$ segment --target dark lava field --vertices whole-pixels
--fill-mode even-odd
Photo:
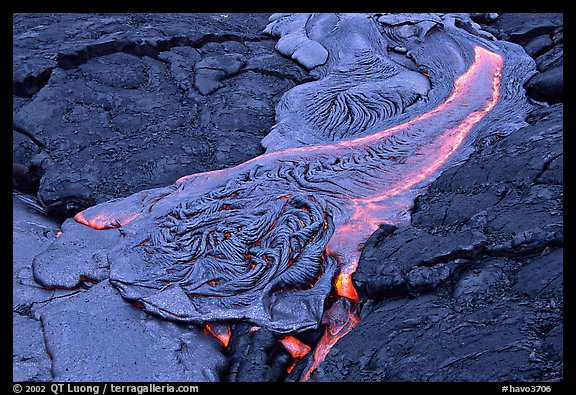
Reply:
[[[563,375],[563,13],[392,14],[20,14],[13,16],[13,382],[562,382]]]

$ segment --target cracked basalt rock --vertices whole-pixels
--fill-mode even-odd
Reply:
[[[179,45],[190,45],[201,48],[205,43],[252,40],[257,41],[261,39],[259,33],[267,15],[234,13],[230,14],[201,13],[189,14],[144,13],[134,14],[88,14],[66,13],[44,14],[40,13],[26,14],[18,13],[13,15],[14,37],[13,47],[15,66],[13,70],[13,79],[17,96],[28,96],[24,93],[19,93],[18,86],[29,92],[38,92],[31,87],[25,87],[34,81],[39,87],[43,86],[40,76],[58,67],[73,68],[89,59],[121,51],[152,54]]]
[[[233,330],[229,348],[230,364],[225,381],[234,382],[273,382],[282,381],[286,375],[286,370],[290,363],[291,359],[290,355],[279,345],[278,340],[274,333],[264,328],[257,328],[245,323],[237,323]]]
[[[528,95],[538,101],[552,103],[563,102],[563,13],[503,13],[491,21],[482,20],[481,24],[485,29],[493,33],[496,37],[517,43],[522,46],[528,54],[534,58],[537,64],[537,70],[541,73],[534,76],[526,85]]]
[[[66,284],[71,290],[59,289],[51,290],[40,287],[33,277],[31,264],[34,256],[44,249],[55,239],[64,236],[57,222],[40,213],[30,206],[30,199],[13,198],[14,213],[13,346],[13,381],[107,381],[220,381],[227,363],[220,343],[197,327],[155,320],[135,306],[125,303],[115,289],[104,280],[96,285],[86,279],[80,284]],[[70,265],[76,265],[82,260],[70,259]],[[77,250],[69,250],[69,256],[77,256]]]
[[[353,277],[362,299],[366,301],[359,324],[333,348],[311,379],[319,381],[560,381],[563,375],[562,348],[563,306],[563,147],[562,104],[534,111],[529,120],[533,123],[473,154],[466,163],[446,170],[415,203],[411,227],[382,226],[365,245],[358,269]]]
[[[498,31],[498,38],[503,39],[523,45],[525,45],[535,38],[543,34],[553,33],[557,29],[563,27],[563,13],[500,13],[491,26]]]
[[[206,57],[194,64],[195,74],[195,87],[202,95],[209,95],[221,87],[224,86],[221,81],[238,73],[245,64],[242,55],[236,54],[232,55],[219,55]]]
[[[47,381],[51,379],[51,361],[46,350],[42,325],[36,312],[38,308],[64,297],[71,292],[63,290],[47,290],[40,287],[33,279],[31,264],[33,257],[47,247],[56,236],[59,229],[58,223],[34,210],[22,199],[14,196],[13,201],[13,307],[13,381]]]
[[[353,381],[408,380],[555,380],[562,376],[562,312],[561,223],[562,150],[556,106],[534,112],[529,120],[538,131],[507,134],[523,124],[527,106],[522,99],[519,112],[494,118],[475,145],[486,147],[465,164],[461,175],[449,169],[415,205],[412,227],[384,225],[368,241],[355,280],[363,302],[361,324],[336,345],[311,379]],[[200,231],[209,225],[193,219],[199,196],[219,181],[198,178],[209,185],[185,189],[193,196],[173,212],[164,211],[167,231],[154,232],[149,239],[137,237],[148,223],[99,231],[69,220],[62,225],[63,234],[37,257],[34,268],[40,283],[70,289],[59,296],[15,310],[33,313],[26,319],[41,320],[51,356],[54,380],[111,380],[103,374],[111,363],[117,370],[116,380],[273,381],[285,379],[290,357],[278,344],[274,330],[263,328],[251,333],[248,323],[234,323],[228,351],[194,325],[169,322],[144,314],[141,303],[129,304],[119,295],[147,303],[147,308],[165,318],[199,321],[219,316],[229,301],[204,306],[200,297],[227,290],[214,288],[222,277],[187,276],[174,270],[150,279],[159,270],[153,264],[136,267],[153,251],[182,259],[184,269],[191,258],[180,247],[207,248],[193,232],[183,237],[182,221]],[[253,112],[247,119],[272,112],[269,100],[260,100],[258,84],[280,79],[287,87],[302,82],[307,74],[273,52],[274,39],[221,32],[192,40],[175,34],[170,40],[116,40],[68,51],[58,57],[47,84],[37,77],[38,90],[31,99],[15,99],[19,121],[30,130],[30,121],[42,115],[46,104],[76,126],[98,121],[87,129],[86,139],[102,153],[106,148],[126,162],[139,156],[136,149],[121,157],[122,149],[133,148],[118,137],[122,131],[137,128],[138,143],[148,147],[163,141],[189,142],[182,135],[167,135],[191,124],[243,123],[242,118],[218,112],[239,102]],[[319,296],[302,293],[301,304],[282,306],[282,285],[304,284],[299,277],[286,276],[264,292],[274,291],[274,320],[292,322],[294,311],[312,311],[309,327],[317,323],[336,268],[320,253],[332,231],[331,218],[301,196],[285,196],[279,229],[263,241],[248,238],[251,265],[299,264],[291,250],[303,249],[298,259],[320,261]],[[419,70],[418,45],[443,24],[491,40],[465,17],[413,16],[405,23],[383,14],[375,31],[360,30],[351,43],[362,47],[374,33],[387,50],[377,56],[376,73],[398,78],[397,93],[382,97],[403,106],[397,113],[384,114],[384,125],[396,124],[438,104],[427,93],[426,74],[445,84],[465,69],[463,61],[457,72],[442,79],[436,66]],[[95,154],[89,149],[78,148],[69,134],[56,141],[58,150],[22,149],[19,160],[35,162],[44,173],[40,186],[39,199],[51,213],[69,214],[100,199],[127,194],[126,183],[139,190],[150,179],[149,170],[163,186],[178,177],[179,161],[162,160],[156,168],[136,167],[141,172],[122,173],[120,164],[113,168],[115,180],[99,179],[95,163],[85,159],[81,170],[50,174],[71,146],[74,156]],[[270,19],[280,30],[267,32],[287,38],[278,49],[323,80],[313,83],[321,91],[347,73],[359,70],[334,59],[335,49],[315,42],[335,23],[334,16],[306,17],[283,31],[280,15]],[[218,234],[206,241],[215,254],[202,262],[218,270],[222,256],[236,256],[226,241],[250,226],[250,215],[275,227],[271,214],[280,208],[263,198],[247,216],[241,215],[249,196],[233,182],[209,195],[220,203],[200,205],[205,212],[220,212]],[[231,158],[246,160],[233,140],[246,139],[243,133],[225,139],[216,126],[216,147],[195,162],[200,151],[189,148],[184,174],[210,169],[193,167],[210,160],[229,166]],[[361,114],[364,103],[353,98],[380,94],[386,87],[350,82],[335,113]],[[369,124],[351,115],[341,134],[319,135],[322,142],[342,139],[350,125],[361,125],[347,136],[370,132]],[[158,96],[169,105],[197,115],[178,124],[152,98]],[[169,21],[169,17],[131,16],[126,23],[154,33],[154,22]],[[163,187],[131,196],[152,210]],[[276,113],[279,122],[298,112],[290,101],[280,101]],[[63,109],[49,100],[58,92],[74,97],[76,105]],[[345,19],[336,23],[343,37],[355,32]],[[306,240],[315,233],[320,249],[304,249]],[[293,165],[277,172],[298,176],[304,167]],[[111,124],[114,134],[102,146],[98,139]],[[103,22],[115,30],[123,17],[111,16]],[[368,69],[375,54],[369,49],[360,71]],[[108,256],[103,246],[122,240]],[[111,201],[88,213],[106,213]],[[249,176],[258,179],[272,174],[255,170]],[[133,115],[127,116],[113,106],[126,105]],[[192,311],[185,291],[198,298]],[[160,144],[158,150],[170,158],[174,152]],[[273,134],[268,149],[283,141]],[[56,140],[37,138],[50,149]],[[242,223],[226,219],[230,209]],[[523,79],[534,66],[524,62]],[[46,379],[45,373],[26,373],[30,377]],[[506,47],[521,60],[520,48]],[[104,73],[109,67],[124,71],[118,74]],[[38,332],[38,322],[33,320],[29,330]],[[535,213],[521,228],[515,224]],[[101,245],[82,243],[98,237]],[[176,185],[166,190],[177,195],[180,187]],[[326,117],[333,126],[342,119]],[[155,170],[168,170],[164,180]],[[273,191],[286,194],[285,184]],[[561,221],[546,217],[554,211]],[[138,249],[140,261],[130,260]],[[34,362],[41,372],[46,363]],[[401,82],[411,82],[405,93]],[[235,274],[223,269],[225,279]],[[168,286],[175,278],[182,285]],[[79,360],[79,370],[69,369]],[[292,325],[281,322],[281,331]],[[94,181],[101,190],[91,191]],[[297,137],[287,145],[299,145]],[[291,242],[281,243],[288,233]],[[335,63],[345,68],[331,70]],[[115,91],[110,96],[101,87]],[[292,372],[302,372],[301,363]],[[68,197],[57,197],[61,189]],[[79,261],[67,259],[73,253]],[[259,319],[261,312],[248,317]]]
[[[552,345],[546,341],[546,334],[549,328],[540,324],[542,317],[554,328],[562,327],[560,307],[544,305],[531,306],[512,301],[495,301],[476,308],[463,308],[437,295],[427,295],[411,300],[391,300],[375,308],[365,315],[359,325],[336,345],[311,379],[315,381],[474,381],[516,381],[560,380],[556,370],[562,361],[547,351]],[[378,338],[377,345],[358,340],[357,336],[366,339]]]
[[[14,14],[14,82],[15,92],[14,121],[41,143],[41,148],[20,135],[14,140],[14,183],[22,192],[35,193],[50,215],[66,218],[89,206],[148,188],[169,184],[183,175],[228,167],[245,161],[262,153],[260,142],[274,122],[274,106],[284,92],[309,77],[304,69],[273,51],[275,40],[259,33],[266,24],[266,16],[258,14],[146,14],[130,15]]]
[[[220,381],[220,376],[226,365],[226,359],[222,353],[221,344],[214,338],[206,336],[199,327],[180,325],[168,321],[156,320],[134,306],[124,302],[118,293],[107,281],[103,281],[72,299],[42,309],[40,316],[52,361],[53,377],[55,381],[127,381],[131,382],[150,381],[192,382],[205,381]]]

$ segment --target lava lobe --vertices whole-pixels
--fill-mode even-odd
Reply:
[[[516,118],[506,115],[510,109],[523,114],[528,107],[521,93],[521,79],[516,76],[532,67],[512,46],[500,45],[447,24],[436,28],[419,41],[405,42],[432,82],[428,92],[420,77],[410,79],[417,82],[401,101],[404,106],[393,111],[368,111],[378,96],[387,107],[393,96],[382,83],[378,95],[371,91],[361,100],[369,81],[354,85],[334,99],[318,101],[325,121],[308,126],[330,131],[316,133],[311,145],[279,148],[232,168],[184,176],[168,187],[147,190],[86,209],[75,216],[76,222],[96,230],[85,237],[99,238],[98,233],[119,234],[115,242],[104,249],[111,283],[130,301],[136,301],[147,311],[167,319],[202,324],[226,346],[230,337],[228,326],[210,324],[244,320],[285,335],[281,343],[299,360],[311,351],[291,335],[323,325],[327,330],[314,351],[302,379],[306,380],[334,344],[358,323],[358,297],[352,281],[364,241],[382,224],[407,222],[414,198],[445,168],[465,158],[482,135],[498,129],[498,134],[506,134],[518,127]],[[332,78],[341,78],[346,69],[329,50],[322,80],[298,88],[307,101],[310,89],[322,97]],[[62,264],[40,254],[35,260],[35,277],[43,286],[61,286],[53,272]],[[376,52],[353,52],[360,64],[371,56],[380,59],[378,66],[392,78],[397,74],[383,66],[391,61]],[[300,103],[288,99],[282,108],[281,127],[287,128],[286,113],[302,111]],[[380,33],[391,42],[400,39],[384,24]],[[446,71],[437,69],[443,56],[455,60]],[[374,78],[377,74],[359,75],[351,71],[348,79]],[[52,248],[66,241],[66,228]],[[266,143],[273,148],[278,131]],[[345,114],[344,122],[333,117]],[[84,267],[78,277],[88,275]],[[364,116],[372,117],[369,121],[356,118]],[[405,108],[414,105],[413,114]],[[394,115],[408,113],[404,118]]]

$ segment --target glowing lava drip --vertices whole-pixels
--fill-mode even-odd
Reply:
[[[231,337],[231,332],[230,325],[226,324],[215,323],[205,324],[205,330],[211,335],[218,339],[222,344],[224,348],[228,347],[229,342]]]
[[[307,381],[311,374],[324,359],[333,345],[354,328],[359,321],[357,305],[358,296],[352,281],[352,276],[357,267],[366,234],[370,234],[376,230],[381,223],[389,222],[376,213],[382,210],[384,201],[396,197],[419,183],[430,178],[447,160],[461,144],[472,128],[477,123],[496,105],[499,97],[503,57],[476,45],[474,62],[464,74],[456,80],[453,94],[443,103],[431,111],[403,124],[376,134],[398,130],[410,126],[443,110],[477,83],[478,74],[483,72],[482,68],[487,66],[491,78],[492,94],[489,100],[481,110],[471,112],[457,127],[447,130],[442,137],[446,141],[441,146],[440,152],[428,166],[418,169],[417,173],[407,175],[405,182],[390,189],[380,195],[368,198],[352,199],[354,206],[354,213],[349,223],[337,229],[327,246],[328,254],[334,255],[342,265],[335,281],[335,289],[340,298],[324,313],[323,322],[327,328],[316,347],[313,355],[299,380]],[[363,139],[374,139],[375,135],[370,135]],[[350,249],[351,244],[357,247]],[[356,244],[350,240],[355,238]],[[340,251],[334,254],[334,249]]]
[[[290,373],[296,364],[298,362],[308,354],[311,350],[310,346],[306,345],[294,336],[287,336],[279,340],[280,342],[293,358],[292,364],[287,368],[287,372]]]
[[[90,208],[76,215],[76,221],[98,230],[123,227],[120,242],[107,254],[111,269],[110,281],[126,299],[139,302],[148,311],[169,319],[202,324],[226,346],[230,335],[228,327],[215,328],[214,322],[245,320],[279,333],[290,334],[317,327],[320,320],[326,328],[300,380],[306,381],[334,344],[356,325],[358,296],[352,282],[363,245],[380,224],[406,221],[415,197],[454,159],[454,153],[474,127],[498,102],[503,57],[476,45],[472,65],[455,81],[453,93],[437,107],[404,123],[367,136],[326,145],[292,148],[263,155],[232,168],[182,177],[173,186],[144,191]],[[299,360],[304,349],[289,336],[283,341]],[[336,301],[324,312],[324,303],[331,290],[336,290]],[[42,262],[39,258],[35,267],[35,277],[42,283]]]

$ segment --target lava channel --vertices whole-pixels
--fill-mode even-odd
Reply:
[[[140,301],[148,311],[172,319],[202,323],[245,320],[287,335],[317,326],[321,318],[326,331],[314,351],[300,380],[307,380],[335,343],[358,323],[358,296],[352,281],[365,240],[383,223],[406,223],[415,197],[440,174],[441,170],[469,153],[473,137],[467,138],[476,125],[494,108],[499,98],[503,56],[475,45],[473,62],[455,82],[451,95],[437,107],[404,123],[367,136],[324,145],[293,148],[265,154],[232,168],[181,177],[173,186],[143,191],[128,197],[92,207],[76,215],[76,221],[95,229],[125,228],[123,242],[127,247],[109,255],[112,270],[111,281],[127,299]],[[331,291],[337,298],[330,309],[323,311],[324,302]],[[155,258],[164,272],[147,273]],[[230,335],[215,334],[225,345]],[[177,308],[177,313],[167,313],[169,308]],[[338,271],[333,270],[334,259],[338,265]],[[216,332],[206,325],[207,332]],[[136,262],[145,262],[142,268]]]
[[[446,118],[446,114],[454,116],[454,109],[470,107],[466,98],[474,90],[485,90],[482,100],[477,107],[473,107],[456,126],[446,129],[429,148],[424,160],[420,160],[417,166],[412,167],[396,182],[390,183],[378,193],[369,196],[351,199],[353,214],[347,223],[337,228],[327,247],[328,253],[336,257],[341,264],[340,272],[335,281],[336,292],[341,298],[325,313],[326,331],[316,347],[314,353],[301,377],[301,381],[307,381],[311,374],[324,359],[333,345],[350,331],[359,321],[357,302],[358,296],[352,281],[352,276],[357,267],[363,245],[369,236],[383,223],[396,224],[407,219],[408,210],[420,188],[414,187],[432,183],[433,177],[459,147],[475,125],[489,112],[493,109],[499,99],[503,57],[476,45],[474,49],[475,59],[466,72],[456,80],[453,92],[446,101],[431,111],[402,124],[375,134],[359,139],[354,142],[344,142],[339,144],[358,144],[358,142],[377,142],[380,136],[400,131],[406,128],[418,128],[418,123],[437,117]],[[398,216],[399,212],[407,214]]]

